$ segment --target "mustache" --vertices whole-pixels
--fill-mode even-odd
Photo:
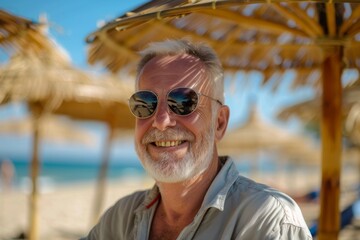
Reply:
[[[163,131],[161,131],[157,129],[152,129],[147,132],[144,136],[142,140],[142,144],[146,144],[157,141],[168,140],[175,140],[173,141],[180,140],[187,140],[191,141],[195,139],[194,135],[190,132],[186,130],[174,129],[175,128],[170,128]]]

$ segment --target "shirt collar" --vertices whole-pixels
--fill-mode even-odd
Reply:
[[[147,192],[143,202],[139,206],[136,210],[135,208],[135,213],[141,212],[141,211],[150,209],[155,205],[157,204],[161,196],[158,188],[156,184],[155,184],[151,190]]]
[[[205,212],[208,208],[213,207],[217,208],[222,211],[224,208],[226,197],[231,187],[238,177],[239,173],[233,161],[230,157],[225,156],[221,157],[218,157],[223,166],[219,172],[210,186],[206,194],[203,202],[200,211],[204,210]],[[158,188],[156,183],[151,190],[147,194],[142,204],[134,211],[140,211],[152,208],[153,206],[157,204],[161,196]]]
[[[239,173],[234,163],[230,157],[224,156],[219,158],[223,165],[221,169],[210,186],[205,197],[202,205],[201,210],[206,210],[211,207],[215,207],[222,211],[224,208],[225,201],[229,191],[231,187],[237,179],[239,175]]]

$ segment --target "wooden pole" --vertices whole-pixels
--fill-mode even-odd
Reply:
[[[101,214],[102,209],[105,196],[106,185],[106,181],[107,175],[110,159],[111,148],[114,137],[115,130],[113,127],[109,127],[109,131],[106,142],[101,163],[95,192],[94,203],[93,213],[90,224],[92,226],[97,223]]]
[[[110,159],[111,150],[113,141],[115,137],[115,132],[118,124],[119,118],[118,107],[116,109],[116,105],[108,108],[109,114],[107,123],[109,132],[106,141],[100,168],[95,192],[94,203],[93,214],[90,220],[90,223],[92,226],[97,223],[100,217],[103,205],[105,195],[107,175]]]
[[[39,127],[40,115],[35,113],[33,116],[33,149],[32,156],[30,173],[31,181],[31,191],[30,195],[29,216],[29,240],[36,240],[39,238],[38,227],[38,223],[39,219],[38,215],[38,181],[37,181],[39,174],[40,169],[39,152]]]
[[[322,102],[321,136],[322,142],[322,174],[320,200],[319,240],[334,240],[338,239],[340,224],[340,213],[339,209],[340,189],[341,157],[341,132],[342,126],[341,121],[342,93],[341,76],[343,67],[342,63],[343,51],[343,46],[330,46],[325,48],[326,57],[323,66],[323,72],[322,85],[323,87]]]

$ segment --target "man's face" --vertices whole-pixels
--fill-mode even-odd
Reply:
[[[180,182],[191,178],[203,172],[209,165],[212,160],[214,151],[214,120],[212,116],[211,100],[205,97],[200,97],[198,106],[194,112],[186,116],[178,116],[169,109],[166,98],[169,91],[175,88],[182,87],[189,87],[196,91],[206,95],[211,95],[210,87],[210,83],[206,76],[203,64],[199,59],[189,55],[174,56],[156,57],[146,64],[139,77],[139,90],[150,90],[157,94],[159,100],[156,111],[151,117],[144,119],[137,119],[136,123],[135,138],[136,150],[145,168],[154,179],[161,182]]]

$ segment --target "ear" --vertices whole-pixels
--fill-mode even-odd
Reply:
[[[217,119],[215,132],[215,136],[216,142],[219,142],[223,137],[226,131],[229,119],[230,113],[229,107],[225,105],[222,105],[219,110],[218,113]]]

